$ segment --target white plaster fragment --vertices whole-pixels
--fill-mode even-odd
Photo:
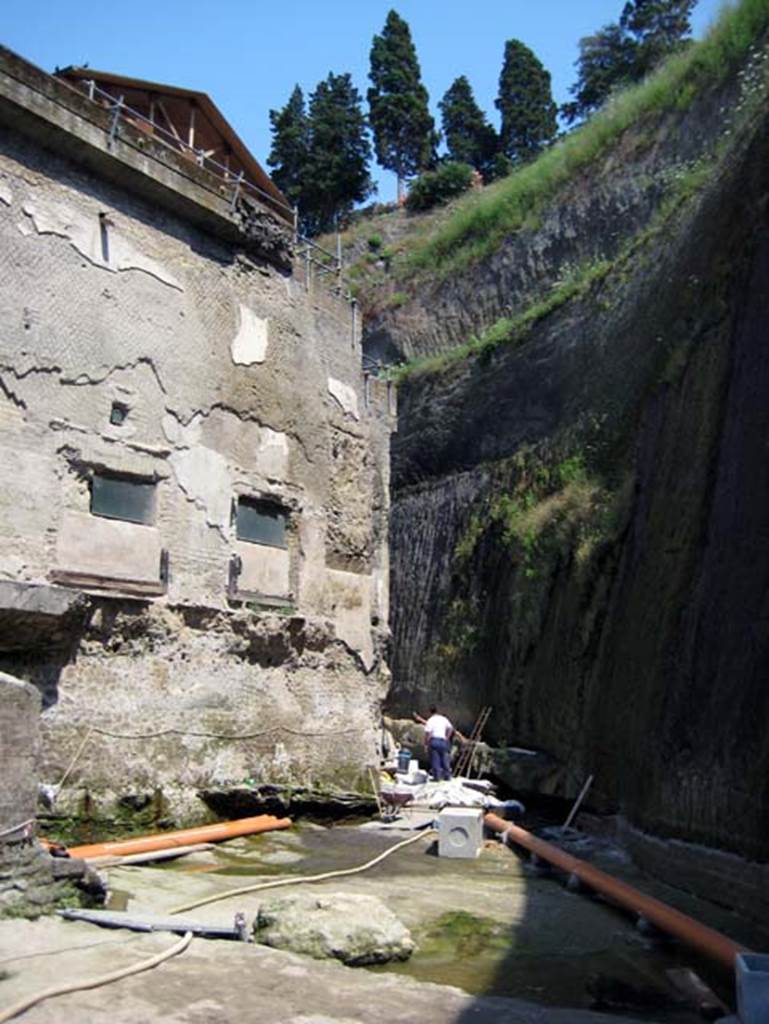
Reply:
[[[341,407],[345,413],[352,416],[359,421],[358,399],[355,391],[351,386],[330,377],[328,379],[328,391]]]
[[[9,206],[12,204],[13,196],[9,183],[4,179],[0,179],[0,201],[5,205]]]
[[[207,523],[225,532],[229,526],[231,502],[232,480],[227,460],[215,450],[199,446],[172,452],[169,460],[179,485],[187,497],[205,512]]]
[[[374,659],[373,645],[370,622],[371,614],[371,590],[372,580],[370,576],[329,569],[326,573],[325,597],[326,611],[333,619],[337,636],[352,649],[357,651],[367,672],[372,667]]]
[[[249,308],[241,303],[239,307],[240,315],[240,325],[237,335],[232,339],[231,350],[232,359],[235,364],[248,365],[264,362],[268,345],[269,322],[265,319],[259,317]]]
[[[26,221],[18,221],[16,225],[19,232],[22,236],[26,237],[32,234],[34,230],[29,221],[25,220]]]
[[[284,480],[288,478],[289,443],[286,434],[265,427],[261,429],[257,457],[257,469],[268,479]]]
[[[181,441],[183,429],[182,425],[176,417],[169,413],[165,413],[161,420],[161,427],[164,435],[170,444],[177,444]]]
[[[95,212],[87,214],[73,206],[43,200],[35,203],[25,203],[22,208],[31,220],[39,235],[51,234],[66,239],[83,256],[96,266],[114,273],[131,270],[143,272],[163,283],[183,292],[183,285],[160,264],[142,253],[113,226],[102,223]]]
[[[166,413],[161,420],[161,426],[164,434],[169,443],[185,448],[190,448],[200,443],[203,416],[196,413],[187,424],[182,423],[173,413]]]

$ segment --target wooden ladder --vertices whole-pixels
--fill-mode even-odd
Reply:
[[[490,717],[492,710],[492,706],[485,706],[481,710],[476,720],[470,735],[463,747],[454,769],[454,775],[459,776],[463,775],[471,769],[477,745],[480,741],[484,729]]]

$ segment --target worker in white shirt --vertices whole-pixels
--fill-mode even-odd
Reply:
[[[450,720],[439,712],[437,706],[430,706],[430,716],[424,724],[424,742],[425,748],[429,755],[431,775],[435,781],[451,780],[451,739],[455,730]]]

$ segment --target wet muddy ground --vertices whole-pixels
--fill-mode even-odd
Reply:
[[[678,943],[642,934],[631,917],[600,900],[568,891],[557,874],[544,874],[495,840],[488,840],[477,862],[438,859],[434,841],[424,840],[366,874],[323,884],[327,887],[379,894],[412,930],[419,949],[408,962],[368,969],[461,988],[468,993],[520,998],[550,1006],[576,1007],[623,1013],[653,1013],[652,1020],[684,1023],[702,1018],[682,1001],[665,974],[668,969],[694,967],[728,1004],[733,998],[731,979]],[[294,831],[243,839],[164,865],[160,870],[173,874],[247,878],[320,873],[364,862],[381,849],[398,841],[405,833],[374,833],[352,825],[324,829],[309,825]],[[570,850],[747,944],[767,944],[767,939],[729,913],[642,877],[619,849],[601,840],[577,837]]]
[[[630,917],[599,900],[568,891],[557,876],[539,875],[523,858],[491,839],[476,861],[437,858],[434,839],[424,838],[364,873],[310,885],[299,878],[361,864],[408,835],[346,825],[325,828],[302,823],[290,830],[239,839],[155,866],[109,868],[113,908],[159,914],[181,904],[248,884],[286,877],[297,878],[297,888],[380,896],[411,930],[419,947],[409,962],[377,968],[333,968],[343,973],[328,975],[328,965],[259,947],[236,948],[239,944],[195,940],[195,953],[150,973],[141,994],[145,1000],[159,984],[160,971],[183,976],[185,963],[196,962],[195,983],[214,993],[226,987],[216,1015],[173,1015],[173,1022],[197,1024],[228,1021],[226,998],[234,998],[240,980],[232,981],[233,966],[245,957],[249,965],[242,982],[253,994],[259,993],[259,970],[269,961],[308,977],[307,1007],[302,1004],[302,985],[292,988],[292,997],[319,1020],[313,991],[337,990],[343,977],[351,1005],[322,1020],[368,1021],[358,1004],[370,998],[392,1000],[388,1018],[371,1006],[371,1020],[518,1021],[594,1020],[591,1010],[627,1019],[674,1024],[694,1024],[703,1018],[679,999],[665,972],[674,967],[693,967],[729,1002],[731,981],[679,945],[642,934]],[[77,943],[98,947],[100,961],[109,953],[109,943],[139,941],[118,933],[51,920],[24,925],[33,959],[14,962],[7,922],[0,926],[0,967],[10,971],[10,979],[0,983],[0,1007],[8,1001],[3,992],[29,990],[36,948]],[[729,913],[641,877],[620,851],[592,839],[572,851],[749,945],[764,949],[769,943]],[[262,895],[255,893],[225,899],[184,915],[194,920],[229,924],[238,910],[253,918]],[[63,955],[83,974],[97,969],[88,952],[81,961],[72,952]],[[41,1007],[29,1012],[29,1024],[64,1019]],[[301,1014],[272,1017],[264,1006],[263,1021],[306,1020]],[[172,935],[146,937],[156,943],[171,945]],[[79,1021],[107,1021],[106,1016],[74,1016]],[[423,998],[432,1009],[415,1011]]]

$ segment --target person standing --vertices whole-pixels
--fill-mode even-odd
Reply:
[[[424,724],[424,742],[425,748],[429,755],[431,775],[435,781],[451,780],[451,739],[455,730],[450,720],[439,712],[437,706],[430,706],[430,716]]]

